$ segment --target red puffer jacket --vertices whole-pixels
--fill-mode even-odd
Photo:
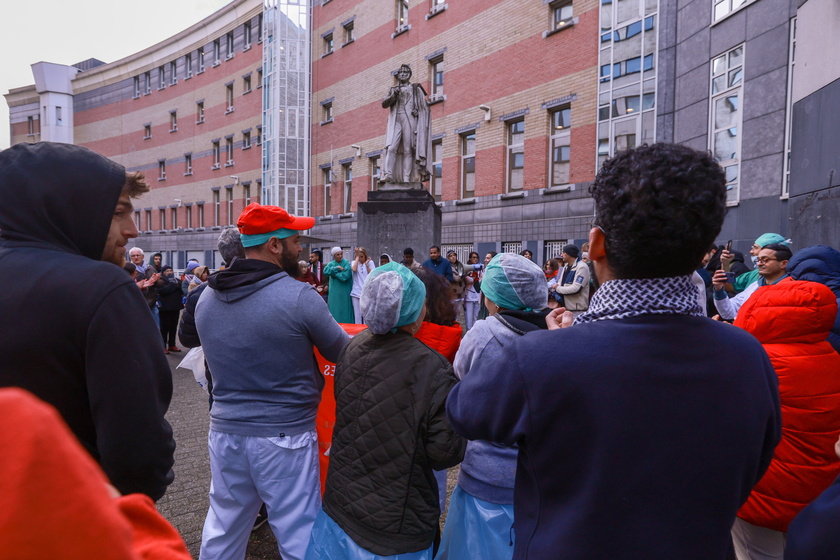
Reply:
[[[424,321],[415,336],[418,339],[447,358],[451,364],[454,362],[454,358],[460,344],[463,331],[460,325],[456,324],[451,326],[440,325]]]
[[[826,341],[838,310],[836,298],[829,288],[817,282],[787,281],[758,289],[740,309],[735,324],[751,333],[760,341],[768,354],[778,376],[783,426],[781,439],[768,469],[738,513],[739,517],[752,524],[785,533],[792,518],[833,482],[840,472],[840,462],[834,452],[834,445],[840,433],[840,356]]]

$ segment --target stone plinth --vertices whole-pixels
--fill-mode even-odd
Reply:
[[[368,201],[358,203],[358,224],[357,237],[359,246],[366,247],[378,266],[380,254],[387,253],[398,262],[402,260],[403,250],[408,247],[414,249],[416,261],[422,262],[428,259],[428,248],[434,245],[440,245],[441,233],[441,210],[437,206],[433,197],[427,190],[420,188],[385,188],[368,193]]]

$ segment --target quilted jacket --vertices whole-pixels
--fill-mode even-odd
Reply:
[[[323,503],[324,510],[359,546],[377,555],[393,555],[425,550],[432,544],[438,527],[439,514],[438,487],[432,472],[454,466],[462,460],[466,442],[451,429],[445,414],[446,397],[456,381],[451,364],[441,355],[404,331],[377,336],[366,329],[354,338],[343,350],[337,363],[335,377],[336,418]]]
[[[751,524],[784,532],[796,514],[828,487],[840,472],[840,462],[834,452],[834,445],[840,433],[840,356],[826,340],[837,314],[836,298],[829,288],[816,282],[786,280],[758,291],[740,308],[735,324],[748,331],[762,343],[778,376],[783,426],[782,436],[767,472],[754,488],[749,498],[737,515]]]

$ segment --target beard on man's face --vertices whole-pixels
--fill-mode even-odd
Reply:
[[[293,278],[298,278],[301,274],[300,268],[298,262],[298,256],[283,243],[283,251],[280,256],[280,266],[287,274]]]

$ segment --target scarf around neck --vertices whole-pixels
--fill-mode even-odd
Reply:
[[[622,319],[647,315],[689,315],[704,316],[698,301],[697,288],[688,276],[677,277],[640,279],[619,279],[607,281],[599,287],[593,296],[588,310],[575,318],[574,324],[588,323],[593,321]]]

